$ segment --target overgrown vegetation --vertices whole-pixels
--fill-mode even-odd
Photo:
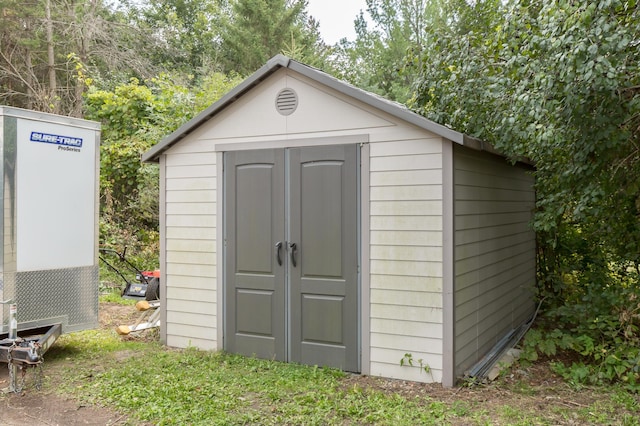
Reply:
[[[584,2],[561,0],[488,0],[471,2],[449,1],[451,26],[432,34],[433,43],[424,53],[422,73],[413,106],[428,117],[491,143],[514,159],[525,157],[536,163],[537,206],[533,226],[538,236],[538,295],[544,301],[537,329],[528,336],[527,347],[550,356],[569,350],[571,360],[565,365],[558,361],[557,370],[577,383],[600,383],[620,380],[632,389],[640,390],[640,168],[640,6],[636,0],[603,0]]]
[[[606,387],[597,391],[585,387],[578,393],[561,384],[551,392],[529,382],[527,378],[484,388],[445,390],[438,385],[428,385],[350,375],[336,370],[256,359],[223,353],[200,351],[195,349],[169,350],[145,338],[124,340],[113,331],[102,329],[63,335],[47,355],[45,386],[55,385],[62,395],[73,395],[86,403],[110,407],[129,415],[129,425],[144,421],[157,425],[307,424],[377,424],[382,425],[479,424],[559,424],[571,422],[582,424],[640,424],[635,414],[640,408],[638,399],[617,387]],[[487,399],[487,390],[501,397]],[[541,403],[545,404],[546,410],[538,409]],[[72,365],[66,360],[72,356]]]
[[[548,310],[535,329],[528,333],[524,342],[524,361],[533,361],[538,359],[538,353],[554,359],[565,352],[569,352],[571,359],[565,362],[559,359],[553,363],[554,370],[572,383],[579,385],[620,381],[629,389],[640,392],[640,338],[637,325],[640,308],[636,290],[617,285],[602,292],[583,294],[579,300]]]
[[[102,122],[100,198],[101,202],[100,229],[100,243],[121,251],[128,246],[130,255],[137,256],[136,264],[143,268],[157,268],[158,239],[157,227],[159,207],[158,203],[159,179],[157,166],[141,163],[140,156],[161,139],[176,129],[240,82],[239,76],[228,77],[217,72],[204,77],[198,85],[189,87],[175,81],[166,75],[143,83],[134,79],[111,90],[101,90],[93,86],[88,89],[86,118]],[[148,265],[150,259],[156,258],[156,265]]]

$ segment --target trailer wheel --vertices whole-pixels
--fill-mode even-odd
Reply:
[[[155,277],[149,281],[145,295],[145,300],[149,301],[158,300],[159,300],[160,296],[160,283],[159,278]]]

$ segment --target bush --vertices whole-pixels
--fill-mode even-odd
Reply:
[[[557,359],[552,364],[553,370],[570,382],[576,384],[601,384],[619,381],[633,391],[640,392],[640,300],[636,286],[617,281],[607,286],[575,287],[582,296],[579,301],[571,302],[549,308],[540,319],[537,328],[530,331],[524,339],[523,361],[535,361],[540,353]],[[558,356],[562,352],[568,357],[568,361],[560,361]]]

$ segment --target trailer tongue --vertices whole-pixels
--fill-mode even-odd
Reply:
[[[42,356],[52,345],[61,334],[62,328],[61,324],[54,325],[21,331],[16,339],[9,338],[6,334],[0,336],[0,362],[31,365],[36,365],[42,363]]]
[[[1,305],[10,305],[10,317],[9,332],[4,334],[0,334],[0,361],[8,364],[10,378],[9,387],[5,390],[12,392],[21,393],[24,383],[24,376],[26,372],[26,368],[40,366],[43,361],[43,355],[53,344],[62,332],[62,324],[56,324],[35,328],[22,330],[18,332],[17,327],[17,305],[11,300],[0,302]],[[23,373],[21,375],[22,379],[18,384],[18,369]]]

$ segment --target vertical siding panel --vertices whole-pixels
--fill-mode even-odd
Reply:
[[[162,155],[159,159],[159,248],[159,266],[161,271],[166,271],[166,260],[167,256],[166,249],[166,192],[167,187],[166,170],[167,155]],[[166,277],[161,277],[160,284],[160,297],[161,301],[160,314],[160,318],[161,324],[167,325],[167,299],[166,297],[167,283]],[[160,339],[163,344],[169,344],[169,340],[166,326],[160,326]]]
[[[438,138],[370,143],[370,201],[369,206],[371,257],[370,263],[371,293],[370,329],[371,341],[370,356],[371,374],[423,382],[438,381],[442,379],[442,328],[443,312],[441,292],[442,288],[442,140]],[[427,374],[418,367],[400,366],[400,362],[406,353],[411,353],[414,360],[422,359],[433,373]]]
[[[360,154],[360,224],[361,229],[360,238],[360,243],[361,247],[360,254],[360,330],[361,337],[360,342],[361,355],[360,364],[360,370],[362,374],[371,375],[371,342],[373,338],[371,331],[371,299],[372,284],[370,274],[370,259],[373,257],[371,253],[370,237],[371,221],[369,208],[370,196],[370,159],[371,145],[367,144],[361,147]]]
[[[182,347],[194,344],[203,349],[212,349],[218,347],[217,336],[218,321],[216,317],[218,292],[216,286],[217,266],[216,251],[216,226],[218,194],[216,190],[216,168],[217,162],[215,153],[190,152],[190,143],[184,143],[174,155],[170,149],[165,156],[166,166],[164,196],[165,200],[164,227],[165,260],[163,274],[166,284],[164,295],[166,308],[163,326],[166,333],[166,343],[171,346]],[[198,309],[193,309],[196,303]]]
[[[535,236],[529,225],[535,204],[534,180],[525,168],[511,165],[504,160],[488,154],[473,152],[461,147],[454,147],[454,167],[455,255],[454,259],[455,279],[454,345],[455,351],[455,374],[460,376],[471,367],[509,331],[516,328],[532,315],[534,309],[533,290],[535,283]]]

